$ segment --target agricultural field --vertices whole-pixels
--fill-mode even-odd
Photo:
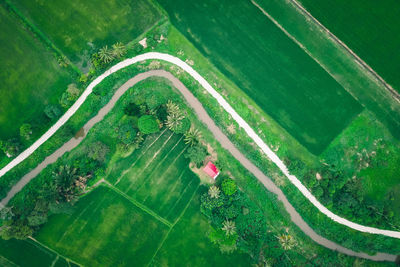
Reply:
[[[97,0],[81,1],[77,0],[71,1],[64,0],[60,1],[20,0],[12,0],[11,2],[49,38],[72,62],[76,64],[82,69],[86,69],[91,54],[106,45],[110,46],[117,42],[127,43],[133,40],[151,27],[163,17],[162,13],[151,1],[145,0],[119,0],[105,1]]]
[[[400,78],[397,71],[400,67],[400,55],[396,52],[400,44],[399,2],[394,0],[380,1],[364,1],[360,0],[354,1],[337,0],[331,1],[300,0],[299,2],[318,20],[375,70],[382,78],[400,92]]]
[[[39,127],[48,126],[49,122],[45,117],[43,111],[48,103],[57,103],[59,98],[72,80],[71,76],[65,68],[61,68],[58,63],[53,54],[46,49],[27,29],[25,29],[17,18],[9,13],[1,4],[0,6],[0,26],[2,33],[0,36],[0,43],[2,47],[0,54],[1,61],[0,66],[0,139],[5,140],[12,137],[19,136],[19,127],[24,123],[30,123],[34,128]]]
[[[160,0],[159,2],[167,11],[173,24],[224,74],[234,82],[247,94],[268,114],[273,118],[313,153],[319,154],[333,139],[361,110],[361,106],[327,73],[310,57],[265,16],[249,1],[223,1],[218,3],[211,1],[194,2],[182,1],[168,1]]]
[[[163,130],[161,133],[148,137],[143,145],[143,149],[136,151],[130,155],[115,162],[110,167],[106,179],[124,193],[158,213],[162,217],[172,223],[175,221],[184,208],[199,185],[199,180],[194,173],[188,169],[189,160],[184,157],[184,153],[188,146],[184,144],[182,135],[175,134],[168,130]]]
[[[13,239],[7,241],[0,239],[0,266],[8,267],[21,266],[43,267],[46,266],[66,266],[77,266],[76,264],[50,250],[34,241],[30,240],[19,240]]]

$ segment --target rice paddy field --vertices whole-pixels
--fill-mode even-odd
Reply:
[[[79,266],[74,263],[52,251],[40,244],[36,242],[29,239],[27,240],[19,240],[13,239],[7,241],[0,239],[0,266],[4,267],[27,266],[37,267],[54,266],[60,267],[65,266]]]
[[[200,2],[186,1],[169,1],[159,0],[160,4],[168,13],[173,24],[224,74],[233,81],[247,94],[268,114],[272,117],[302,144],[313,153],[319,154],[333,139],[361,110],[361,105],[321,67],[264,15],[249,1],[224,1],[216,2],[208,0]]]
[[[105,45],[109,47],[116,42],[126,43],[134,39],[147,30],[163,17],[161,12],[150,0],[118,0],[106,1],[96,0],[82,1],[76,0],[70,1],[64,0],[60,1],[20,0],[12,0],[11,2],[51,40],[69,59],[80,67],[84,69],[91,53]]]
[[[400,67],[400,57],[399,53],[394,53],[400,45],[400,25],[399,21],[400,11],[400,3],[394,0],[378,1],[366,1],[358,0],[354,1],[336,0],[321,1],[309,0],[300,0],[299,2],[318,20],[349,47],[378,73],[382,77],[400,93],[400,78],[397,71]]]
[[[0,51],[0,123],[0,139],[7,139],[15,136],[19,136],[19,127],[24,123],[29,123],[33,125],[40,122],[43,125],[43,110],[48,103],[57,103],[59,98],[68,85],[72,80],[71,76],[67,70],[60,67],[52,53],[47,50],[45,46],[33,36],[31,32],[24,28],[20,21],[0,5],[0,27],[2,34],[0,34],[0,43],[2,48]]]
[[[178,135],[173,133],[168,130],[163,130],[161,133],[148,137],[143,145],[144,150],[137,150],[129,156],[121,159],[113,164],[109,173],[106,179],[125,194],[153,210],[162,217],[172,223],[175,221],[199,185],[199,180],[195,174],[188,169],[189,160],[184,157],[184,153],[187,147],[183,141],[183,135]]]

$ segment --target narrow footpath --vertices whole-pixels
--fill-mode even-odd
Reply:
[[[137,83],[150,77],[156,76],[168,79],[183,96],[189,105],[195,112],[198,117],[208,128],[213,134],[217,141],[227,150],[249,171],[270,191],[277,195],[279,200],[281,201],[289,214],[292,221],[307,235],[313,240],[319,244],[330,249],[352,256],[378,261],[395,261],[396,255],[381,253],[372,256],[365,253],[356,252],[341,246],[319,235],[304,221],[300,215],[289,202],[283,192],[259,169],[244,156],[234,145],[222,131],[218,128],[213,120],[208,114],[200,102],[185,86],[181,81],[168,72],[163,70],[154,70],[139,74],[129,80],[120,87],[113,96],[111,100],[99,111],[97,115],[88,121],[83,128],[83,135],[78,138],[73,138],[67,142],[55,152],[48,157],[34,169],[27,174],[11,189],[6,198],[1,201],[2,206],[6,206],[11,198],[17,194],[22,188],[39,174],[45,167],[54,162],[64,154],[77,146],[84,139],[91,128],[97,123],[101,121],[108,112],[112,110],[118,100],[126,91]]]

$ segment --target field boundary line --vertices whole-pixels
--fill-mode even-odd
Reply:
[[[98,85],[104,79],[113,73],[138,62],[154,59],[171,63],[182,69],[189,75],[211,95],[218,103],[238,124],[262,151],[280,170],[299,191],[322,213],[335,222],[361,232],[386,236],[400,239],[400,232],[375,228],[355,223],[337,215],[321,204],[316,198],[300,181],[296,176],[291,175],[287,167],[284,163],[259,136],[254,130],[233,108],[222,95],[215,90],[200,74],[184,61],[177,57],[165,53],[155,52],[149,52],[125,60],[118,63],[93,80],[79,98],[57,122],[30,147],[15,158],[0,171],[0,177],[27,158],[42,144],[46,141],[63,125],[68,121],[85,101],[92,92],[94,87]],[[268,190],[277,195],[284,205],[286,209],[291,215],[291,220],[315,241],[322,245],[339,251],[346,254],[370,259],[394,261],[395,256],[390,254],[380,253],[375,256],[371,256],[364,253],[358,253],[345,248],[330,241],[317,234],[303,219],[290,203],[281,189],[246,157],[237,148],[220,129],[208,114],[199,100],[185,86],[181,81],[169,72],[164,70],[151,70],[144,73],[138,74],[126,82],[120,89],[124,92],[134,85],[136,80],[145,79],[152,76],[159,76],[169,79],[191,105],[201,122],[205,123],[211,131],[218,142],[226,149],[265,186]],[[33,178],[21,179],[8,193],[6,198],[1,201],[1,205],[7,205],[9,200],[23,188]],[[110,100],[106,107],[113,108],[116,102]],[[98,118],[94,117],[87,123],[91,123]],[[118,96],[114,101],[119,100]]]
[[[83,266],[82,267],[84,266],[79,263],[59,253],[55,250],[45,245],[36,239],[31,236],[27,237],[34,242],[45,248],[50,251],[63,258],[68,262],[71,262],[79,266]]]
[[[153,168],[147,176],[149,176],[160,167],[160,166],[167,158],[167,157],[172,151],[180,142],[183,138],[183,135],[179,140],[174,146],[174,147],[170,149],[160,162]],[[161,175],[158,180],[161,181],[162,179],[170,168],[172,165],[173,167],[175,163],[181,156],[185,151],[187,147],[187,145],[174,159],[168,166]],[[135,191],[138,192],[140,191],[142,187],[146,184],[149,179],[145,179],[141,184]]]
[[[396,101],[400,102],[400,94],[389,84],[375,71],[351,49],[342,41],[334,34],[320,22],[307,10],[296,0],[287,0],[290,2],[306,17],[310,19],[325,32],[338,44],[343,48],[350,54],[354,57],[357,62],[388,90]],[[251,0],[252,2],[255,0]]]
[[[178,184],[178,183],[183,176],[186,172],[188,170],[184,169],[179,175],[178,178],[176,178],[174,183],[173,184],[172,188],[169,190],[172,192],[174,192]],[[160,207],[161,211],[163,209],[166,204],[165,203],[171,199],[171,194],[169,194],[166,199],[164,197],[165,201]]]
[[[347,92],[364,108],[365,108],[365,105],[359,101],[358,97],[353,93],[353,91],[346,89],[346,87],[342,85],[342,82],[323,64],[316,58],[312,55],[310,51],[292,35],[276,20],[264,9],[254,0],[250,0],[253,5],[255,6],[271,21],[288,37],[298,46],[314,61],[329,74],[329,76],[333,78],[340,86],[342,88]],[[343,128],[342,131],[344,130]]]
[[[147,267],[152,263],[155,257],[156,256],[163,245],[168,237],[170,233],[176,224],[181,218],[186,211],[193,199],[193,198],[197,192],[197,191],[200,186],[200,184],[199,184],[193,193],[187,204],[180,215],[175,221],[163,239],[160,243],[157,249],[150,260],[146,266]]]
[[[120,195],[124,198],[129,201],[133,204],[138,208],[145,212],[164,224],[170,228],[172,227],[172,224],[167,220],[163,218],[159,215],[150,209],[146,206],[140,203],[134,199],[128,196],[128,195],[117,188],[113,186],[113,185],[106,181],[104,181],[104,184],[115,192]]]

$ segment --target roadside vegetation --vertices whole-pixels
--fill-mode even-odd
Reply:
[[[59,171],[61,166],[69,165],[80,168],[79,159],[84,156],[94,147],[100,147],[98,141],[108,147],[107,153],[95,153],[97,159],[88,158],[84,166],[90,166],[88,162],[106,159],[101,165],[94,165],[89,168],[96,171],[87,181],[88,187],[83,190],[92,192],[79,197],[75,205],[70,205],[73,200],[58,203],[63,207],[55,212],[51,211],[47,222],[33,235],[41,242],[80,263],[91,264],[101,260],[107,265],[132,263],[143,264],[150,260],[154,264],[174,264],[182,261],[182,257],[199,265],[211,262],[247,266],[252,262],[277,264],[281,262],[314,262],[321,265],[336,262],[343,264],[350,264],[355,259],[348,257],[338,257],[336,253],[317,246],[303,236],[281,213],[278,203],[252,176],[243,171],[242,167],[225,152],[206,129],[183,103],[180,96],[167,84],[158,78],[153,78],[142,82],[127,92],[106,118],[92,129],[82,143],[76,149],[65,155],[56,163],[47,168],[9,203],[14,208],[23,207],[27,211],[36,198],[34,192],[47,184],[53,179],[49,174]],[[208,187],[198,187],[199,180],[189,169],[189,160],[184,157],[184,148],[199,146],[205,142],[210,143],[218,152],[218,159],[216,163],[225,174],[220,178],[231,176],[227,173],[234,173],[237,180],[248,185],[246,190],[249,197],[242,193],[234,181],[229,179],[218,180],[217,185],[220,191],[220,197],[227,196],[221,211],[221,219],[231,211],[230,217],[240,235],[237,240],[237,249],[229,254],[223,254],[220,250],[221,244],[218,238],[210,239],[219,225],[215,225],[211,217],[209,222],[200,212],[200,200],[204,195],[208,195]],[[166,106],[167,118],[173,110],[185,116],[192,123],[185,135],[167,130],[165,125],[156,133],[145,135],[138,148],[134,141],[127,146],[120,134],[121,126],[137,121],[142,115],[133,111],[148,112],[146,103],[152,103],[155,95],[166,102],[158,107]],[[140,227],[149,223],[160,235],[144,234]],[[324,253],[324,260],[311,257],[309,253],[301,250],[306,248],[318,253]],[[115,242],[127,242],[124,248],[125,253],[114,252]],[[254,238],[265,236],[267,230],[268,241],[263,246]],[[247,229],[252,229],[254,219],[259,231],[247,233]],[[136,246],[137,242],[131,242],[132,238],[145,242],[147,246]],[[97,187],[92,187],[103,178],[109,183],[103,182]],[[130,258],[126,255],[135,255],[139,252],[143,257]],[[115,78],[120,87],[123,80]],[[115,87],[110,83],[103,89]],[[97,245],[86,246],[86,241]],[[185,250],[184,254],[175,252]],[[126,77],[132,77],[125,72]],[[155,158],[149,156],[157,154]]]
[[[24,237],[38,231],[42,225],[55,219],[54,225],[66,219],[65,213],[79,214],[79,197],[92,185],[104,178],[111,183],[121,178],[120,182],[126,184],[128,188],[116,185],[115,190],[128,189],[125,195],[130,199],[152,207],[156,212],[160,203],[177,206],[171,216],[162,214],[171,225],[177,223],[152,259],[154,263],[178,263],[182,255],[176,255],[170,251],[178,249],[188,250],[188,244],[193,244],[193,239],[201,240],[198,245],[208,246],[210,236],[214,235],[212,250],[236,246],[237,251],[228,257],[233,261],[244,256],[236,252],[241,251],[252,255],[251,262],[279,260],[306,264],[310,262],[321,265],[337,264],[348,265],[355,260],[317,246],[295,227],[289,221],[278,201],[234,160],[216,144],[212,137],[188,110],[178,96],[171,103],[162,92],[170,90],[153,82],[148,93],[132,95],[123,102],[123,110],[118,111],[118,115],[100,124],[103,131],[91,132],[79,147],[48,168],[13,200],[13,210],[9,214],[15,218],[4,224],[3,233],[8,237],[15,236]],[[155,177],[143,183],[146,190],[134,186],[137,181],[144,181],[145,175],[135,175],[150,161],[148,154],[137,167],[137,171],[118,176],[111,171],[114,164],[120,164],[119,172],[128,166],[124,158],[137,157],[153,136],[163,132],[165,138],[172,133],[177,149],[185,149],[177,164],[182,166],[191,161],[194,165],[201,166],[208,152],[201,139],[213,144],[219,154],[217,164],[227,177],[232,177],[240,188],[235,194],[242,196],[245,204],[253,207],[252,212],[261,210],[264,218],[256,217],[261,221],[265,220],[270,235],[260,236],[261,240],[269,240],[267,248],[254,243],[247,247],[243,244],[244,234],[236,237],[235,242],[222,238],[219,230],[232,228],[238,229],[237,217],[226,218],[218,224],[212,221],[217,219],[210,215],[211,227],[199,213],[201,194],[208,192],[202,187],[195,190],[192,201],[185,206],[185,200],[173,202],[174,197],[165,200],[165,191],[154,190]],[[70,121],[62,128],[31,157],[0,179],[0,195],[4,196],[11,186],[38,163],[76,133],[111,97],[115,91],[124,81],[145,70],[162,68],[171,71],[196,95],[216,122],[244,153],[275,180],[288,196],[290,201],[314,229],[328,238],[354,250],[396,252],[399,247],[397,240],[363,234],[336,224],[317,212],[300,194],[266,159],[249,140],[243,131],[221,110],[213,99],[189,77],[179,69],[166,63],[154,61],[140,63],[125,69],[104,80]],[[46,107],[42,111],[49,120],[54,122],[73,101],[81,90],[108,67],[125,58],[149,51],[167,52],[180,57],[191,65],[223,95],[228,96],[229,101],[250,125],[259,129],[261,137],[283,158],[305,161],[308,172],[319,171],[319,157],[311,154],[272,119],[260,110],[255,103],[219,72],[169,23],[159,25],[131,43],[108,43],[89,54],[91,68],[76,81],[67,85],[57,102]],[[1,147],[5,153],[10,152],[16,155],[16,142],[34,142],[34,128],[22,123],[18,130],[19,138],[3,140]],[[208,256],[206,252],[196,253],[200,250],[197,244],[186,255],[199,255],[195,262],[205,262]],[[225,213],[235,202],[231,199],[218,208],[218,212]],[[195,179],[195,175],[189,171],[182,176],[182,185]],[[42,195],[44,191],[55,192],[51,197],[40,200],[40,206],[34,200]],[[324,157],[333,151],[347,148],[332,148],[325,143]],[[182,238],[179,232],[184,229],[194,229],[186,238]],[[43,234],[43,242],[55,242],[49,235]],[[137,41],[146,37],[147,48],[143,48]],[[153,162],[161,166],[168,163],[167,158],[162,163],[160,158]],[[175,155],[177,151],[163,151],[164,155]],[[389,189],[382,184],[382,197]],[[70,237],[73,242],[77,234],[74,229]],[[173,171],[168,177],[176,180],[176,175]],[[313,256],[318,253],[324,256],[323,260]],[[221,186],[217,184],[220,194],[225,194]],[[242,258],[244,266],[249,260],[246,256]],[[174,221],[180,211],[182,216],[180,220]],[[164,189],[170,188],[170,182],[166,181]],[[147,199],[143,192],[152,192]],[[222,263],[226,257],[217,255]],[[323,192],[331,193],[328,188],[322,188]],[[359,110],[348,117],[347,123]],[[137,194],[128,187],[139,189]],[[155,170],[154,174],[161,174],[162,170]],[[56,181],[64,181],[60,187]],[[185,208],[192,214],[187,216]],[[258,247],[260,254],[254,253]],[[357,204],[361,211],[364,207]],[[293,158],[294,153],[300,157]],[[370,184],[375,181],[371,177]],[[324,178],[329,176],[319,174]]]

